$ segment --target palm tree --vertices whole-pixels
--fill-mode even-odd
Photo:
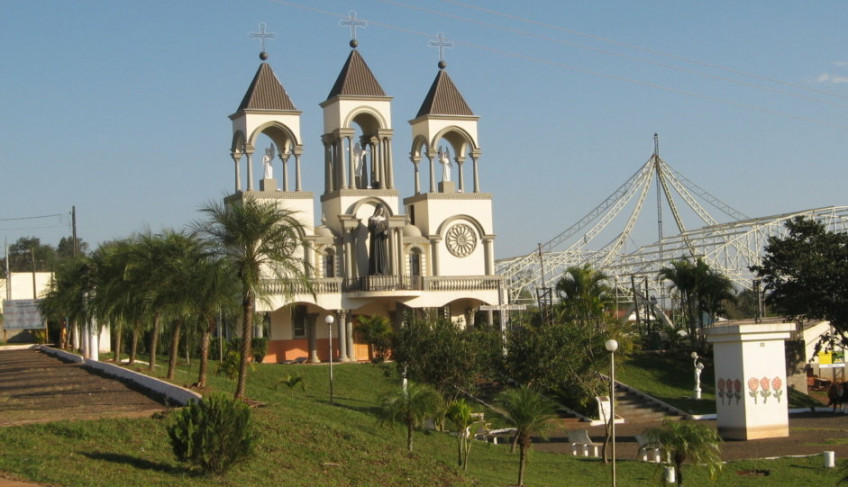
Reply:
[[[520,449],[520,458],[518,480],[518,485],[523,486],[527,456],[532,444],[531,436],[540,436],[545,437],[547,429],[551,426],[550,421],[555,418],[555,408],[553,403],[539,393],[527,387],[516,389],[509,389],[498,394],[495,403],[499,410],[497,411],[510,426],[516,429],[516,442]]]
[[[441,407],[442,397],[429,385],[409,382],[406,388],[401,388],[382,397],[380,403],[381,418],[380,424],[402,422],[407,426],[407,448],[409,452],[413,452],[413,431],[415,427],[421,426],[428,417],[435,416]]]
[[[72,328],[76,329],[78,324],[87,322],[90,316],[90,311],[83,297],[95,290],[94,264],[90,258],[85,256],[80,256],[63,262],[58,267],[45,297],[39,304],[40,311],[43,315],[59,320],[67,318]],[[88,345],[83,346],[87,356],[89,352]]]
[[[604,310],[613,299],[611,288],[605,282],[609,277],[602,272],[592,268],[590,264],[585,264],[581,266],[569,266],[564,275],[556,284],[557,293],[561,299],[560,312],[562,320],[584,326],[597,326],[605,321]]]
[[[371,317],[359,317],[358,322],[355,328],[359,334],[361,339],[368,345],[368,354],[369,360],[373,363],[380,363],[384,361],[391,345],[392,329],[388,319],[380,316],[375,316]]]
[[[257,297],[262,298],[266,292],[266,288],[262,286],[264,278],[270,278],[283,284],[283,294],[290,296],[299,287],[312,292],[310,281],[306,277],[306,264],[300,256],[302,246],[303,226],[295,217],[295,213],[279,207],[275,204],[262,204],[247,196],[238,203],[226,205],[212,202],[200,210],[208,216],[208,221],[200,226],[201,231],[207,236],[238,279],[242,314],[241,350],[239,373],[235,394],[235,398],[244,398],[248,368],[252,355],[253,320]]]
[[[223,260],[211,256],[207,256],[198,263],[195,276],[198,284],[194,287],[196,312],[200,319],[201,333],[201,353],[197,387],[205,388],[207,384],[208,368],[208,361],[211,337],[218,325],[220,315],[229,315],[233,309],[238,307],[238,292],[236,286],[236,280]]]
[[[702,316],[706,315],[711,323],[717,314],[723,311],[722,306],[723,301],[733,299],[732,284],[728,278],[710,268],[708,264],[699,258],[693,263],[685,259],[671,262],[671,267],[662,268],[659,272],[659,278],[669,280],[679,296],[681,307],[692,347],[702,351],[706,347],[705,338],[702,333],[703,323]]]
[[[693,463],[706,465],[709,471],[710,477],[714,479],[722,468],[720,449],[721,438],[713,428],[691,421],[664,421],[662,426],[646,430],[645,436],[649,444],[661,449],[674,465],[678,487],[683,485],[682,464],[687,460]]]
[[[451,403],[447,410],[446,418],[456,426],[458,430],[457,438],[458,440],[458,465],[463,466],[463,471],[467,471],[468,459],[473,438],[473,434],[471,431],[471,426],[479,421],[474,415],[471,406],[467,404],[464,399],[459,399]]]

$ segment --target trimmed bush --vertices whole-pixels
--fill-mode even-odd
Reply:
[[[174,453],[178,460],[198,466],[204,473],[224,474],[234,465],[245,460],[251,455],[256,437],[250,415],[250,410],[247,405],[220,394],[212,394],[199,401],[191,401],[188,406],[174,413],[174,421],[168,428],[168,433]]]

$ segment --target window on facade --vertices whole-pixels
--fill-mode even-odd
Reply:
[[[302,305],[296,305],[292,314],[292,324],[293,338],[306,338],[307,322],[307,307]]]
[[[421,275],[421,253],[419,249],[411,249],[409,256],[409,261],[410,275],[416,277]]]
[[[329,249],[324,255],[324,277],[329,278],[335,277],[335,254],[333,250]]]

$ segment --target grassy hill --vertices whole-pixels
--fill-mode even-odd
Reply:
[[[327,365],[259,365],[248,381],[248,396],[266,405],[252,410],[261,433],[256,456],[222,478],[199,477],[173,459],[165,430],[169,418],[114,419],[29,425],[0,429],[0,471],[43,483],[65,486],[234,486],[257,485],[305,486],[512,486],[517,478],[518,454],[509,452],[509,446],[474,443],[467,474],[456,469],[456,439],[446,433],[416,433],[414,454],[406,453],[404,428],[379,426],[376,415],[379,395],[399,385],[387,367],[359,364],[339,364],[334,367],[336,404],[330,404]],[[597,459],[583,459],[536,451],[531,454],[526,480],[528,486],[579,485],[610,485],[610,468]],[[810,482],[834,484],[839,473],[820,469],[821,458],[773,461],[770,485],[796,485]],[[661,472],[655,465],[631,461],[619,463],[618,474],[620,485],[639,485],[656,482]],[[687,476],[687,486],[713,485],[699,468],[692,467]],[[292,389],[278,383],[279,379],[290,374],[303,376],[306,390]],[[725,474],[720,481],[720,485],[751,485],[758,480]],[[230,393],[235,388],[231,380],[212,376],[211,388]],[[196,371],[182,372],[176,383],[187,384],[195,380]],[[746,468],[746,462],[740,462],[737,468]]]

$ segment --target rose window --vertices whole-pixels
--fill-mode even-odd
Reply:
[[[456,224],[448,230],[446,240],[448,249],[454,256],[463,257],[470,255],[476,247],[477,239],[474,230],[469,226],[465,224]]]

